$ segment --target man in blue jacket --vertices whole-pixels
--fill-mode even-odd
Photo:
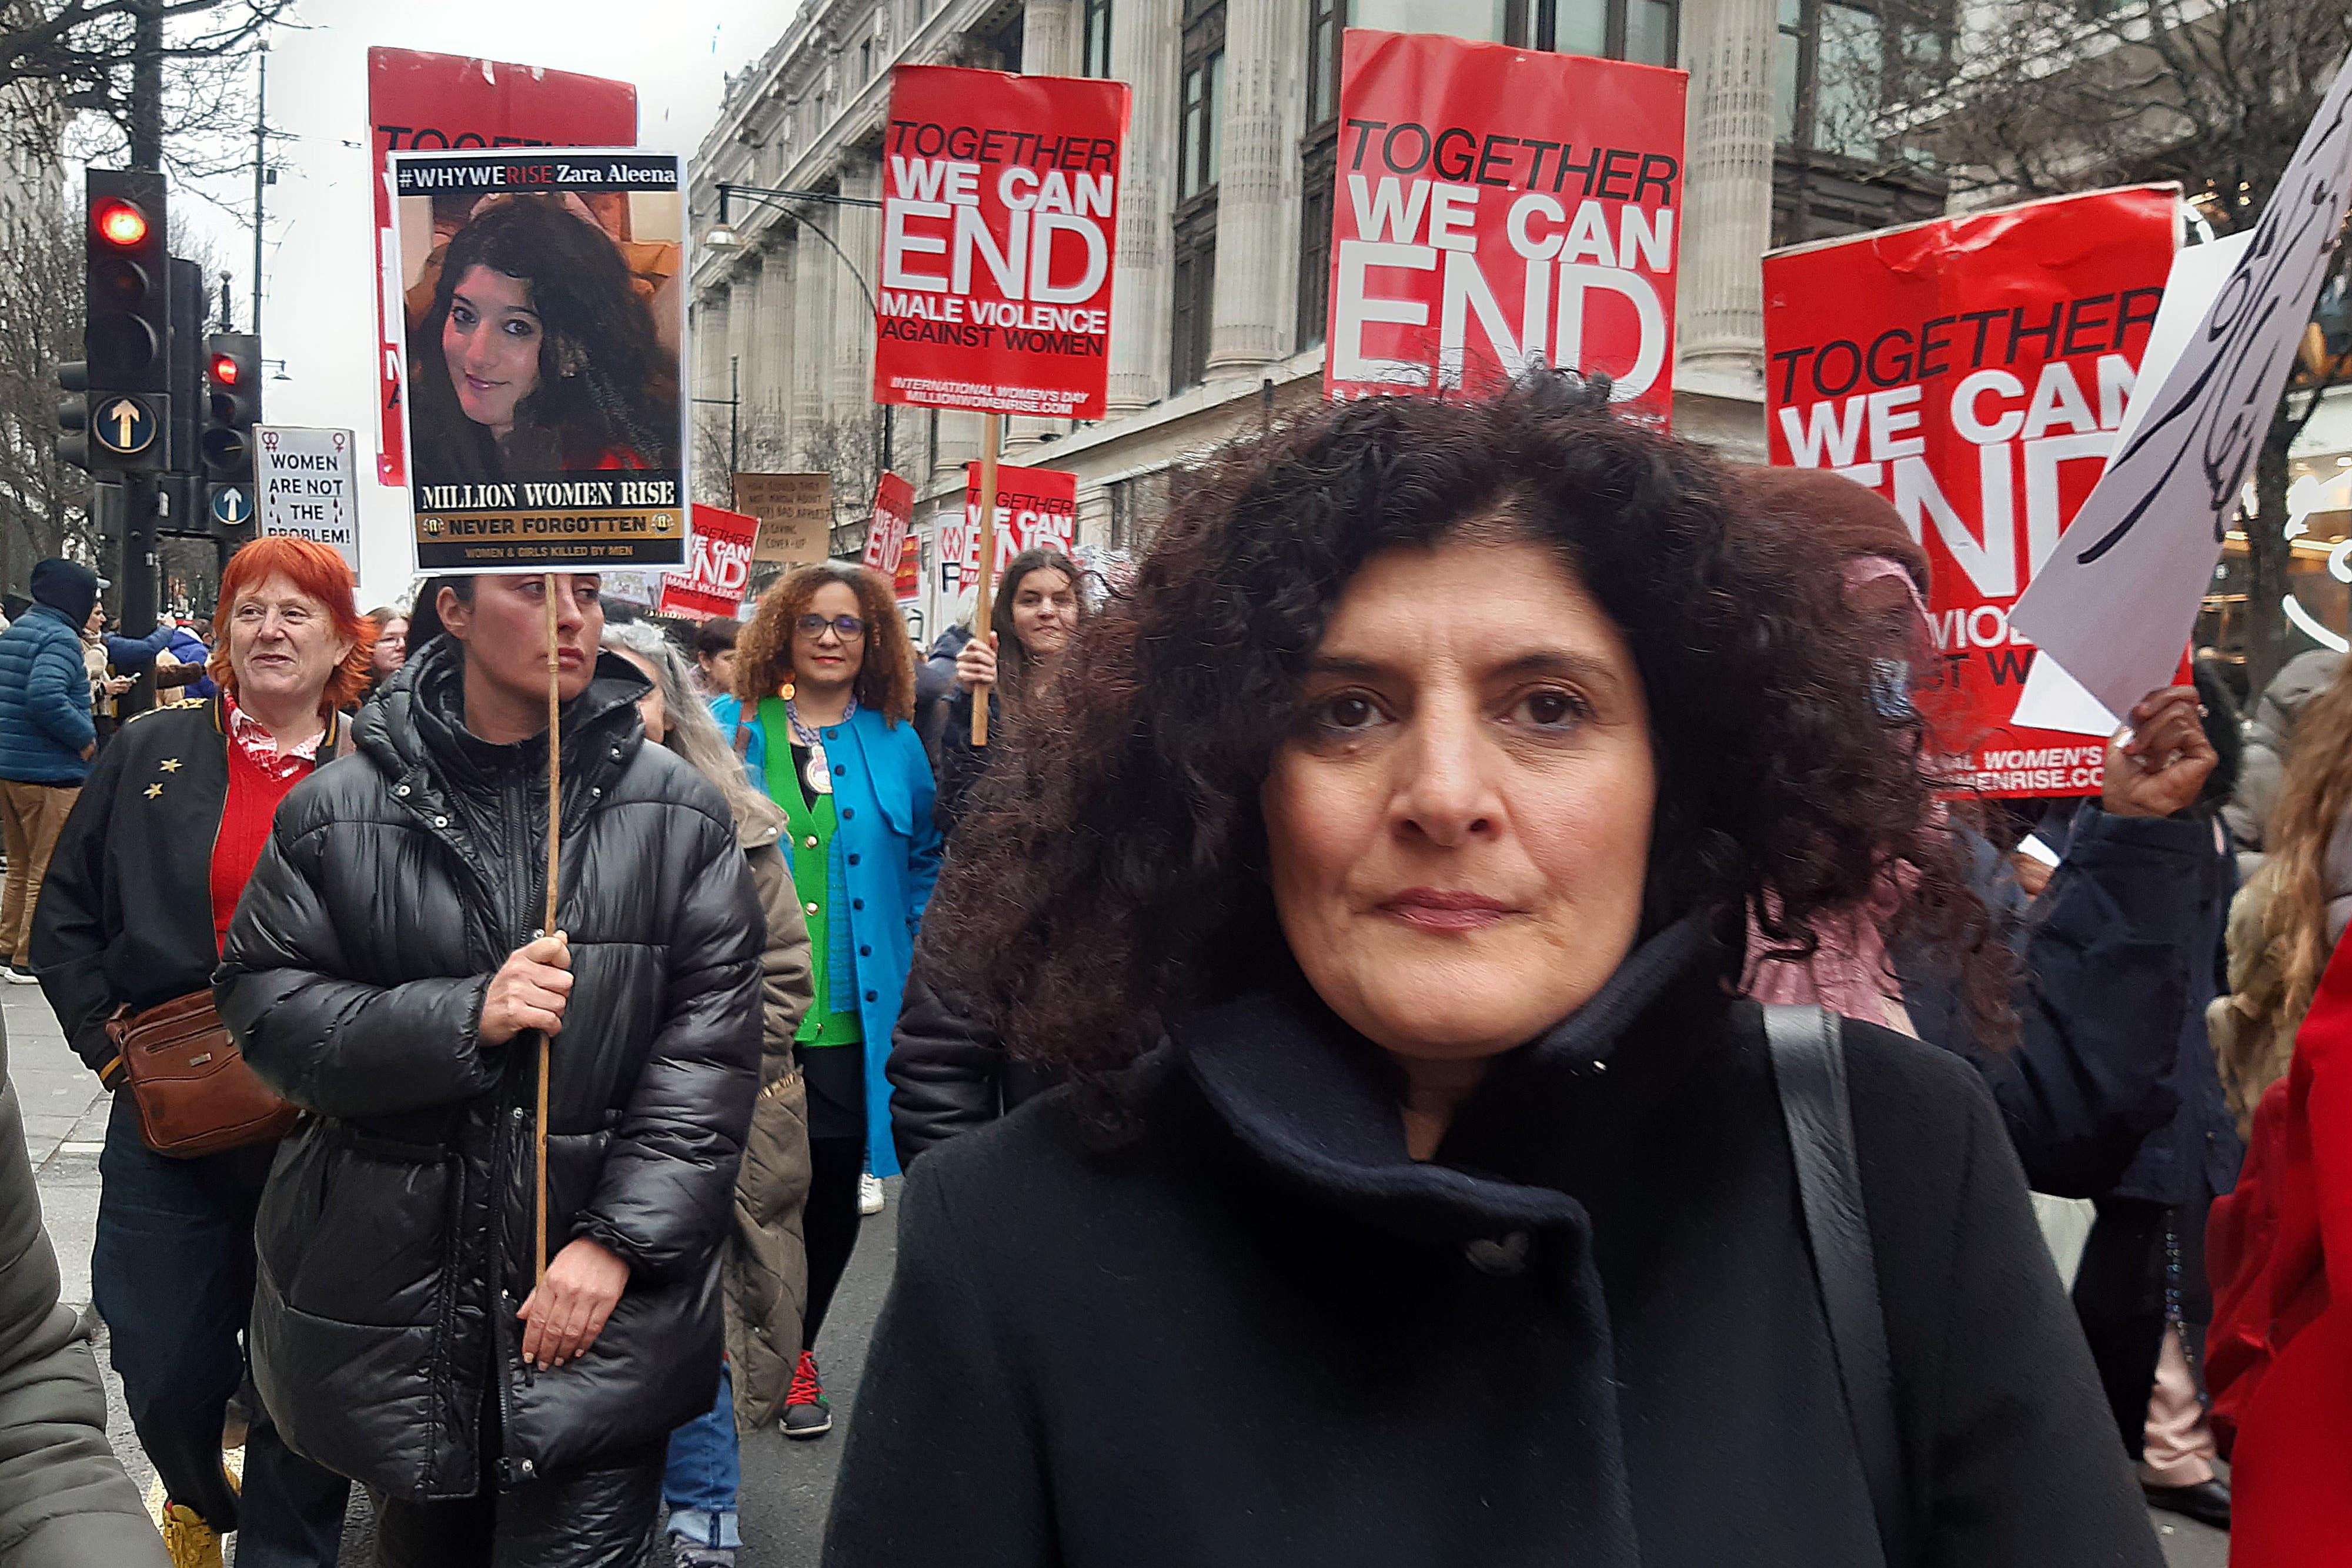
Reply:
[[[52,850],[86,779],[96,738],[81,633],[98,597],[100,580],[90,569],[68,559],[49,559],[36,564],[31,578],[32,605],[0,637],[0,839],[5,839],[7,878],[0,900],[0,953],[12,983],[38,983],[28,964],[32,917]]]

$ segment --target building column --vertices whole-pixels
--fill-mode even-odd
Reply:
[[[821,209],[812,219],[826,225],[841,255],[832,258],[835,279],[833,375],[830,402],[833,418],[845,434],[852,427],[870,431],[874,426],[873,376],[874,308],[867,293],[879,277],[880,213],[875,208],[835,206]],[[845,197],[878,200],[882,193],[880,164],[872,152],[856,148],[844,152],[839,164],[838,193]]]
[[[1028,0],[1024,9],[1022,54],[1024,74],[1076,76],[1082,65],[1076,0]],[[1010,461],[1022,462],[1050,435],[1059,434],[1068,425],[1066,421],[1036,416],[1009,415],[1004,419],[1005,455]]]
[[[755,426],[758,357],[753,347],[757,323],[769,300],[759,256],[748,256],[738,261],[731,274],[725,350],[712,371],[722,396],[730,384],[731,364],[733,394],[740,400],[734,411],[736,432],[748,434]],[[731,476],[727,486],[731,493]]]
[[[1177,118],[1176,82],[1181,31],[1178,0],[1125,0],[1116,9],[1111,30],[1111,75],[1132,85],[1131,116],[1119,201],[1108,401],[1110,414],[1136,412],[1164,397],[1168,392],[1172,276],[1171,235]]]
[[[1283,304],[1292,299],[1298,260],[1295,214],[1286,213],[1286,172],[1297,161],[1296,150],[1284,146],[1282,90],[1301,39],[1285,35],[1304,33],[1294,8],[1276,0],[1227,0],[1222,154],[1218,191],[1213,314],[1206,366],[1207,380],[1256,380],[1284,351]]]
[[[951,481],[960,489],[963,486],[966,464],[981,459],[984,420],[982,413],[941,409],[939,413],[937,446],[933,455],[931,479],[934,484]],[[910,415],[927,412],[908,409]]]
[[[792,300],[795,348],[791,365],[791,435],[796,461],[805,461],[810,444],[825,421],[830,386],[834,319],[834,290],[828,286],[838,268],[830,253],[804,226],[794,225]]]
[[[1076,0],[1028,0],[1023,12],[1023,74],[1076,76],[1081,65]]]
[[[1761,256],[1769,247],[1775,133],[1774,51],[1779,43],[1774,0],[1697,0],[1691,18],[1689,128],[1677,308],[1682,366],[1751,383],[1760,397],[1763,368]]]
[[[744,364],[745,431],[758,433],[758,449],[763,463],[774,463],[789,447],[791,433],[790,411],[794,330],[792,255],[788,247],[781,246],[763,252],[757,326],[753,335],[756,357]]]

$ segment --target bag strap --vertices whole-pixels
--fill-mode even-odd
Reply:
[[[1770,1061],[1790,1145],[1809,1249],[1848,1416],[1867,1481],[1883,1561],[1892,1562],[1905,1515],[1890,1357],[1874,1250],[1858,1170],[1840,1019],[1818,1006],[1767,1005],[1763,1010]]]

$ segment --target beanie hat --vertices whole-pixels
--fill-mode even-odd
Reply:
[[[97,601],[100,580],[90,568],[60,557],[37,561],[31,573],[31,595],[35,601],[60,612],[79,632]]]
[[[1885,557],[1901,565],[1921,594],[1927,592],[1930,580],[1930,560],[1892,505],[1874,491],[1832,470],[1746,465],[1733,469],[1735,495],[1750,511],[1792,528],[1844,561],[1873,555]]]

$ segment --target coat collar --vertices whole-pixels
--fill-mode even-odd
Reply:
[[[1414,1162],[1406,1152],[1392,1069],[1378,1050],[1349,1030],[1300,986],[1287,994],[1261,994],[1193,1015],[1171,1030],[1174,1047],[1215,1113],[1258,1157],[1326,1197],[1390,1228],[1468,1239],[1521,1228],[1581,1227],[1584,1207],[1553,1179],[1559,1143],[1575,1137],[1574,1124],[1623,1124],[1677,1081],[1700,1031],[1654,1024],[1694,996],[1711,1004],[1717,951],[1706,914],[1689,915],[1639,946],[1591,1000],[1536,1040],[1501,1058],[1432,1162]],[[1619,1046],[1638,1033],[1642,1049],[1621,1053]]]

